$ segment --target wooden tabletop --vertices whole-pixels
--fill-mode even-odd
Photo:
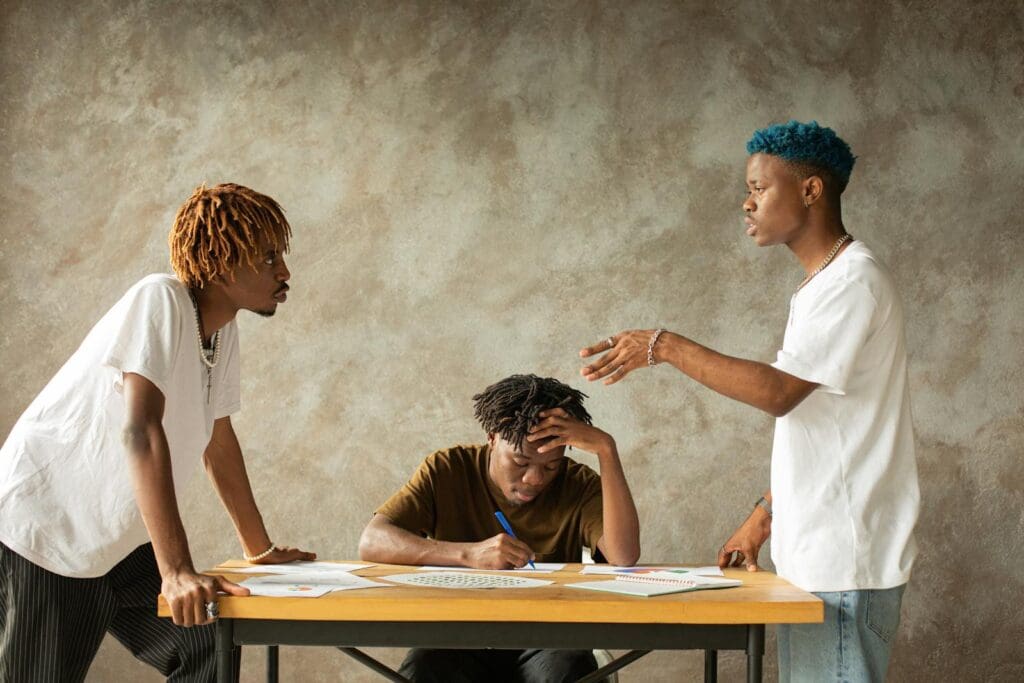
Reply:
[[[740,587],[643,597],[567,588],[563,584],[613,578],[608,576],[580,574],[581,564],[568,564],[563,571],[530,576],[555,582],[551,585],[534,588],[500,589],[452,589],[399,585],[391,587],[340,591],[313,598],[245,597],[219,596],[220,616],[241,619],[276,619],[333,621],[429,621],[684,624],[740,624],[819,623],[823,621],[823,604],[819,599],[769,572],[727,569],[724,576],[744,581]],[[352,572],[370,578],[418,571],[415,566],[377,565]],[[221,575],[235,583],[255,575],[232,572],[231,567],[250,566],[241,560],[231,560],[205,573]],[[162,616],[171,616],[161,595],[158,613]]]

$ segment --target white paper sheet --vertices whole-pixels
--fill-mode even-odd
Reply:
[[[392,587],[392,585],[345,573],[326,574],[322,573],[271,575],[247,579],[238,584],[249,589],[252,595],[278,597],[318,597],[329,592],[366,588],[377,588]]]
[[[419,568],[420,570],[431,571],[452,571],[465,572],[492,571],[506,573],[525,573],[529,574],[550,573],[559,571],[565,568],[566,563],[535,563],[535,569],[528,565],[521,568],[504,570],[490,570],[471,568],[444,566],[423,566]]]
[[[250,590],[250,595],[265,597],[289,597],[316,598],[332,591],[330,586],[297,583],[264,585],[241,583]]]
[[[374,564],[339,563],[315,561],[309,562],[298,562],[282,564],[252,565],[254,566],[221,568],[234,573],[259,573],[282,574],[299,574],[323,572],[328,573],[338,573],[349,572],[375,566]]]
[[[394,575],[379,577],[387,580],[406,585],[458,589],[517,588],[531,588],[553,584],[551,581],[512,576],[507,573],[498,574],[473,573],[451,570],[431,572]]]
[[[689,573],[681,573],[670,571],[656,571],[647,573],[621,574],[610,580],[566,584],[568,587],[646,597],[682,592],[737,587],[743,583],[739,580],[712,577]]]
[[[634,566],[630,567],[599,564],[587,564],[582,569],[581,574],[604,575],[644,574],[656,571],[665,571],[683,574],[694,574],[704,576],[723,576],[722,570],[716,566],[688,567],[666,567]]]

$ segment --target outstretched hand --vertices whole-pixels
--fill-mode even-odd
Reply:
[[[582,368],[580,373],[589,381],[604,379],[604,385],[614,384],[636,369],[648,366],[647,354],[649,341],[656,330],[626,330],[595,344],[580,350],[580,358],[587,358],[603,353],[604,355]]]

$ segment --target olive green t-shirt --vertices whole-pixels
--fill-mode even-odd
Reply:
[[[487,474],[489,445],[457,446],[435,452],[427,457],[407,483],[375,511],[406,530],[441,541],[460,542],[478,542],[504,532],[494,514],[497,509],[503,511],[518,538],[534,551],[538,562],[580,562],[584,545],[594,551],[603,533],[601,478],[591,468],[567,458],[562,458],[558,473],[547,488],[533,500],[523,505],[510,505]]]

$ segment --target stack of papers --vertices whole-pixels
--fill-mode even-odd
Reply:
[[[387,580],[407,585],[454,589],[526,588],[533,588],[552,584],[552,581],[526,578],[504,574],[473,573],[461,571],[435,571],[437,572],[399,574],[382,577]]]
[[[470,572],[483,571],[506,572],[516,572],[536,574],[539,573],[551,573],[559,571],[565,568],[566,563],[548,563],[536,562],[533,569],[528,565],[514,569],[495,570],[460,567],[442,566],[422,566],[419,570],[434,571],[449,571]]]
[[[231,567],[223,568],[226,572],[237,573],[299,574],[324,572],[329,573],[345,573],[375,566],[369,563],[339,563],[316,561],[297,561],[292,563],[278,564],[254,565],[242,567]]]
[[[587,564],[582,568],[581,574],[618,575],[623,574],[645,574],[653,572],[670,572],[684,574],[694,574],[704,576],[723,576],[722,570],[717,566],[685,567],[670,567],[662,566],[658,567],[646,566],[617,566],[602,564]]]
[[[712,589],[735,587],[743,584],[740,580],[703,576],[691,573],[681,573],[669,571],[654,571],[649,573],[620,575],[610,580],[586,582],[567,584],[568,587],[646,597],[667,594]]]
[[[346,573],[328,574],[321,573],[305,574],[293,573],[254,577],[241,582],[240,585],[249,589],[251,595],[269,597],[318,597],[330,592],[364,588],[390,587],[391,585]]]
[[[265,576],[253,577],[240,582],[241,586],[248,588],[252,596],[275,597],[318,597],[331,592],[364,588],[390,587],[390,584],[375,581],[352,574],[351,571],[373,566],[372,564],[346,564],[326,562],[295,562],[293,563],[230,568],[230,572],[269,574]]]

